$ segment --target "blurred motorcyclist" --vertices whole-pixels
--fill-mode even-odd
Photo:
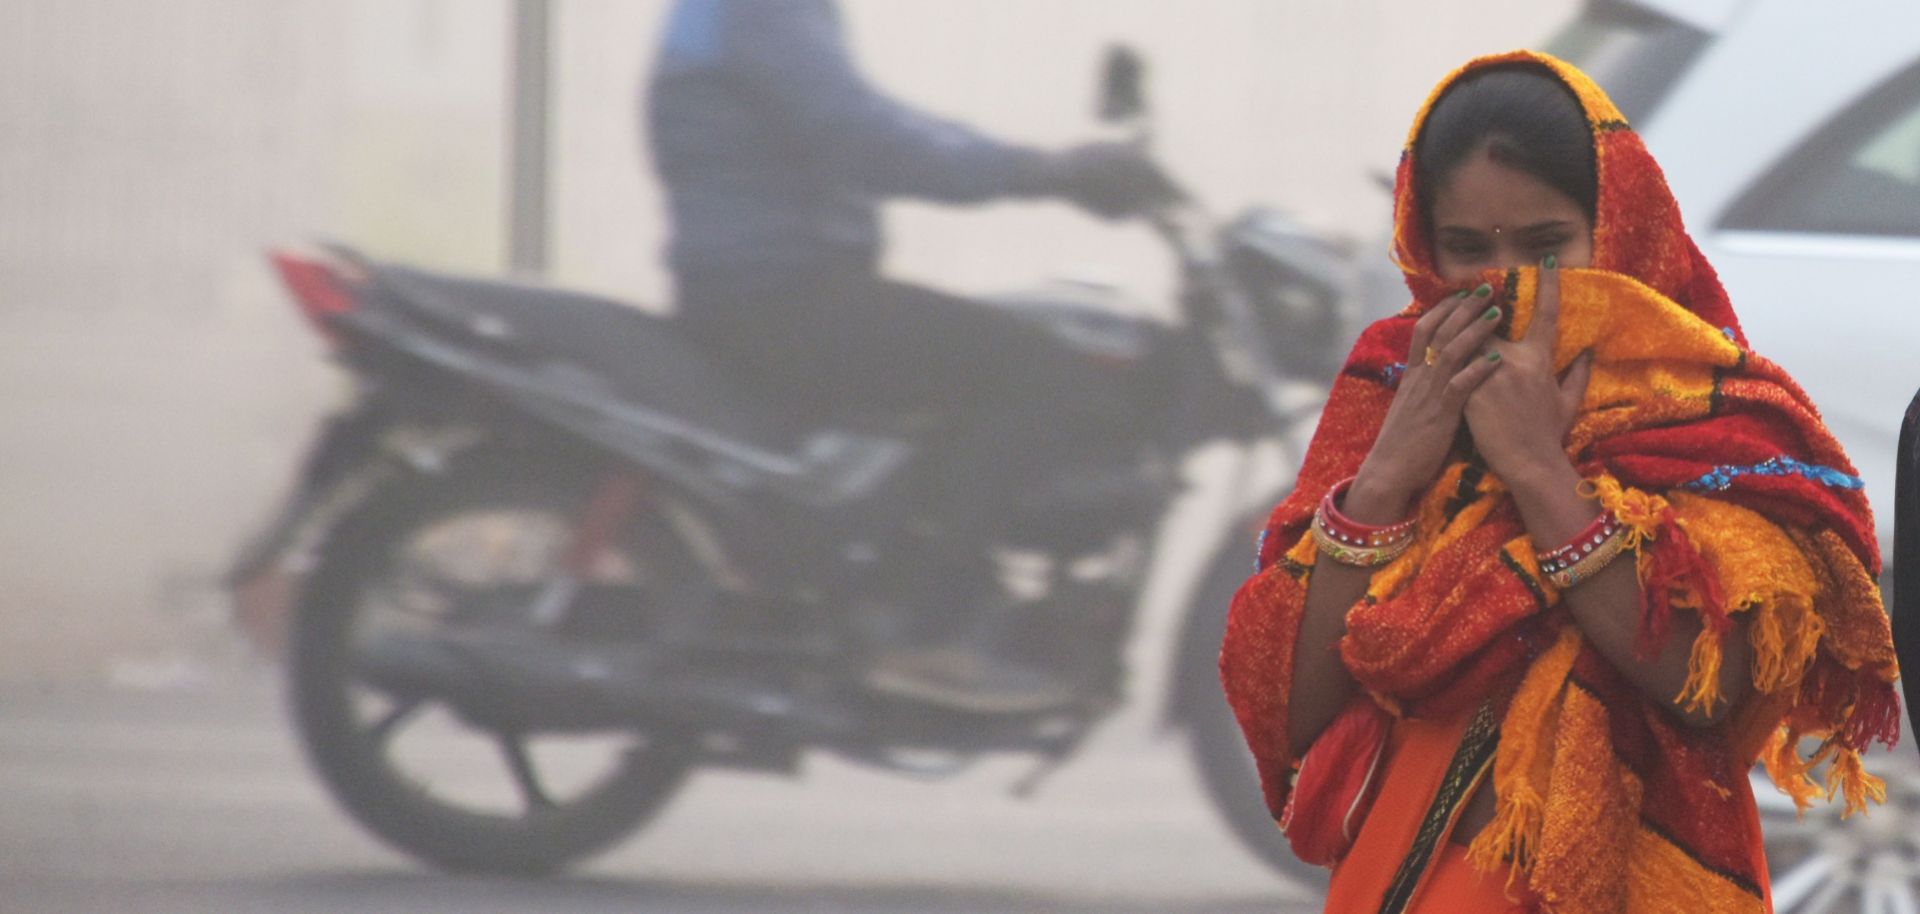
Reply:
[[[1092,143],[1057,153],[1010,144],[900,104],[866,82],[850,56],[835,0],[677,0],[672,7],[645,100],[654,165],[667,188],[673,229],[668,255],[683,329],[717,355],[817,417],[931,406],[967,415],[944,446],[946,552],[915,578],[940,589],[967,588],[960,598],[976,615],[1003,610],[1005,598],[982,549],[1023,473],[1021,457],[1044,451],[1047,437],[1071,433],[1057,418],[1093,407],[1053,401],[1071,386],[1044,382],[1048,371],[1075,367],[1050,336],[1003,310],[879,275],[879,202],[895,195],[966,204],[1001,198],[1064,198],[1108,219],[1135,213],[1173,195],[1170,183],[1145,156],[1123,143]],[[1072,697],[1060,682],[997,657],[979,625],[956,621],[920,643],[892,645],[867,676],[875,689],[982,711],[1040,710]]]

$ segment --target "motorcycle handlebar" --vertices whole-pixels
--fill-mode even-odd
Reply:
[[[1220,235],[1214,218],[1190,195],[1182,192],[1178,198],[1141,214],[1143,221],[1175,251],[1189,294],[1180,297],[1180,305],[1188,307],[1205,302],[1201,310],[1184,314],[1185,319],[1204,323],[1200,328],[1218,351],[1229,376],[1257,391],[1274,417],[1288,420],[1304,413],[1302,407],[1288,392],[1274,354],[1266,344],[1254,301],[1227,267],[1220,248]]]

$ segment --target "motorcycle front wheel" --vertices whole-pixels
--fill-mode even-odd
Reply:
[[[1190,751],[1203,785],[1229,829],[1255,858],[1305,893],[1323,896],[1331,877],[1328,870],[1298,860],[1264,803],[1255,763],[1219,682],[1218,659],[1226,625],[1226,612],[1235,592],[1250,572],[1244,551],[1229,548],[1214,560],[1190,606],[1179,651],[1180,703],[1174,710],[1186,731]]]
[[[407,854],[447,870],[522,875],[547,875],[624,838],[660,811],[694,764],[687,734],[609,727],[476,724],[452,682],[396,688],[391,677],[371,676],[375,656],[400,644],[441,645],[475,632],[522,637],[531,645],[567,642],[566,634],[535,618],[544,586],[554,580],[595,479],[591,472],[568,472],[552,463],[497,455],[457,460],[441,473],[403,473],[333,529],[299,604],[288,665],[293,716],[309,760],[338,802],[365,828]],[[618,547],[595,559],[583,588],[616,609],[586,639],[605,645],[646,636],[646,596],[669,588],[668,579],[696,568],[659,524],[640,521]],[[493,694],[465,699],[515,701],[513,677],[485,680]]]

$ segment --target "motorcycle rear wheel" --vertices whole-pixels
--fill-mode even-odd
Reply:
[[[333,795],[358,822],[393,847],[445,870],[532,876],[551,874],[626,837],[662,810],[694,765],[689,736],[672,732],[634,733],[489,732],[475,727],[443,701],[374,688],[360,673],[367,646],[401,631],[419,637],[471,622],[475,605],[496,629],[530,604],[531,583],[551,576],[594,477],[542,462],[497,455],[458,460],[442,474],[403,474],[335,528],[302,597],[295,621],[288,670],[292,712],[308,758]],[[632,536],[620,554],[595,563],[595,572],[646,584],[650,576],[698,567],[683,555],[658,554],[671,535]]]

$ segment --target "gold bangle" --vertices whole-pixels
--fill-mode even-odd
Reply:
[[[1626,549],[1626,529],[1622,527],[1572,566],[1544,575],[1557,588],[1563,590],[1569,589],[1590,578],[1606,567]]]
[[[1319,551],[1340,564],[1357,567],[1377,567],[1390,562],[1405,552],[1411,544],[1412,537],[1388,545],[1377,547],[1357,546],[1339,542],[1332,537],[1316,522],[1310,529]]]

